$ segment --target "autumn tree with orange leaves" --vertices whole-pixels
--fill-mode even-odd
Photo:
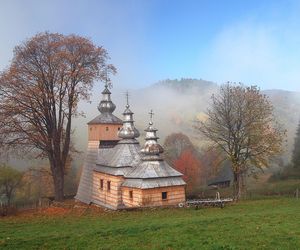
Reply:
[[[188,194],[193,194],[195,191],[200,185],[201,181],[201,174],[202,163],[192,150],[189,149],[185,150],[180,154],[179,158],[174,161],[174,168],[183,174],[183,179],[186,181],[187,185],[186,190]]]
[[[48,158],[53,178],[55,199],[61,202],[64,198],[64,184],[65,168],[71,147],[72,118],[80,114],[77,108],[79,100],[88,100],[94,80],[105,80],[108,73],[115,73],[115,68],[107,63],[109,57],[106,50],[93,44],[89,39],[74,35],[66,35],[45,32],[38,34],[15,48],[12,62],[8,69],[1,73],[0,78],[0,128],[1,146],[15,147],[37,152],[39,157]]]
[[[199,154],[190,140],[185,134],[181,133],[175,133],[168,135],[164,142],[165,154],[165,160],[169,162],[174,168],[183,174],[183,178],[187,184],[187,191],[186,189],[188,195],[193,194],[201,184],[202,179],[203,175],[203,165],[200,159],[200,155]]]

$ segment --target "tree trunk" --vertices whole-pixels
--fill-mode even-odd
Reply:
[[[11,205],[11,196],[9,194],[7,197],[7,207],[10,207]]]
[[[59,171],[53,175],[54,187],[54,192],[55,200],[58,201],[63,201],[64,199],[64,174]]]
[[[63,201],[64,199],[64,170],[63,172],[64,166],[62,166],[54,160],[50,160],[50,164],[53,177],[54,191],[54,195],[55,201]]]
[[[5,188],[6,195],[7,199],[7,206],[10,207],[11,206],[11,202],[12,190],[10,188],[8,183],[6,183]]]
[[[234,175],[233,192],[233,196],[235,201],[241,200],[240,199],[242,196],[243,191],[243,187],[242,174],[239,172],[235,172]]]

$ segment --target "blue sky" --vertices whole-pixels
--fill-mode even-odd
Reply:
[[[25,0],[0,0],[0,71],[6,68],[9,64],[14,46],[37,33],[43,31],[58,32],[66,34],[73,33],[91,38],[93,42],[106,48],[111,56],[111,62],[118,68],[118,74],[113,78],[115,86],[127,88],[140,88],[151,84],[162,79],[188,77],[205,79],[220,83],[228,81],[239,81],[249,85],[254,84],[258,85],[263,89],[282,89],[300,91],[300,1],[269,1],[265,0],[239,1],[200,1],[174,1],[160,0],[120,1],[113,0],[101,1]]]

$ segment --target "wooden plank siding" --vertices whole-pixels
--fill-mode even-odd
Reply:
[[[93,175],[92,184],[93,190],[92,199],[94,203],[103,206],[108,205],[107,207],[111,208],[116,209],[121,206],[122,206],[122,198],[121,185],[124,180],[124,178],[120,176],[115,176],[103,173],[93,171]],[[101,178],[103,181],[103,189],[100,188],[100,182]],[[110,190],[108,190],[108,181],[110,181]]]
[[[88,142],[87,153],[85,161],[83,166],[80,180],[76,197],[74,198],[88,204],[91,203],[92,195],[92,187],[91,182],[93,174],[93,169],[97,160],[99,144],[99,143],[98,139],[97,141],[90,141]]]
[[[141,189],[134,188],[122,187],[122,196],[123,202],[126,207],[138,207],[142,206],[142,200],[143,196],[142,191]],[[129,192],[132,191],[133,195],[133,196],[131,199]]]
[[[123,202],[126,207],[155,206],[162,206],[177,205],[177,204],[185,201],[185,186],[174,186],[172,187],[166,187],[150,189],[138,189],[134,188],[122,187],[122,194]],[[167,200],[162,200],[162,192],[167,192]],[[131,199],[129,196],[129,191],[133,191],[133,196]]]
[[[92,125],[88,125],[88,140],[91,141],[96,141],[96,139],[99,143],[99,140],[120,140],[120,139],[117,134],[118,134],[118,130],[120,129],[122,125],[118,124],[90,124]]]

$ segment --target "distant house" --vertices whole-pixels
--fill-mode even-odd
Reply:
[[[208,186],[222,188],[229,187],[231,183],[233,180],[233,173],[230,164],[231,163],[225,162],[223,166],[220,169],[216,177],[213,178],[208,181]]]
[[[106,85],[102,93],[103,97],[98,107],[101,114],[88,123],[88,145],[87,154],[80,180],[77,194],[75,198],[80,201],[88,204],[93,203],[113,210],[124,208],[135,207],[156,206],[175,205],[185,201],[185,183],[182,178],[182,174],[174,169],[163,160],[160,155],[164,151],[158,142],[157,129],[154,128],[152,120],[152,111],[150,122],[146,129],[145,143],[142,148],[136,138],[140,135],[138,130],[134,127],[133,113],[130,109],[127,97],[127,104],[123,116],[123,121],[112,114],[116,107],[111,100],[111,93]]]

